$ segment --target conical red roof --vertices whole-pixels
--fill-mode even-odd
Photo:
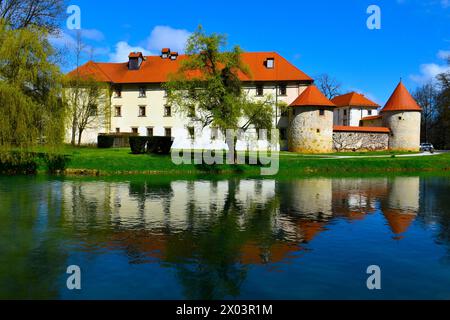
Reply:
[[[312,106],[321,106],[336,107],[334,103],[333,103],[323,95],[317,87],[313,85],[311,85],[290,105],[291,107]]]
[[[422,111],[422,109],[408,91],[401,81],[383,109],[382,112],[391,111]]]
[[[336,106],[341,107],[346,107],[353,106],[362,107],[379,108],[380,106],[376,103],[367,98],[363,95],[356,92],[352,92],[347,94],[335,97],[332,101]]]

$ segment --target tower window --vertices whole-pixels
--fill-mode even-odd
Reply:
[[[401,121],[402,119],[403,121],[402,117],[397,118]]]
[[[325,116],[325,109],[320,109],[319,112],[320,116]]]
[[[319,133],[322,131],[319,129],[318,128],[316,132]]]

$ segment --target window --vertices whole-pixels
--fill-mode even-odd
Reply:
[[[189,106],[189,112],[188,117],[193,118],[197,117],[196,116],[196,113],[195,106]]]
[[[172,135],[172,129],[170,128],[165,128],[165,136],[167,137],[171,137]]]
[[[134,134],[138,134],[138,128],[137,127],[133,127],[132,129],[132,133]]]
[[[193,127],[188,127],[188,131],[189,137],[191,140],[195,140],[195,128]]]
[[[217,128],[211,128],[211,140],[213,140],[213,141],[219,138],[219,129]]]
[[[146,88],[144,87],[140,87],[139,90],[139,98],[145,98],[146,96]]]
[[[120,87],[116,87],[114,90],[115,98],[121,98],[122,96],[122,89]]]
[[[287,140],[287,130],[286,128],[282,128],[278,131],[280,131],[280,140]]]
[[[116,128],[116,133],[120,133],[121,131],[121,129],[120,128]]]
[[[316,132],[319,133],[322,131],[319,129],[318,128]]]
[[[171,106],[166,105],[164,108],[164,116],[166,117],[170,117],[172,116],[171,107]]]
[[[349,125],[348,124],[348,120],[346,119],[344,119],[343,124],[345,126]]]
[[[397,118],[401,121],[402,119],[402,117]]]
[[[325,109],[320,109],[319,112],[320,117],[321,116],[325,116]]]
[[[139,106],[139,117],[146,117],[146,106]]]
[[[256,90],[256,95],[259,96],[263,96],[264,94],[264,89],[263,85],[257,85]]]
[[[153,137],[154,135],[154,131],[153,127],[149,127],[148,129],[147,127],[147,136],[149,137]]]
[[[348,113],[347,110],[344,110],[344,116],[347,116]]]
[[[283,96],[287,95],[287,87],[284,83],[283,85],[280,85],[279,92],[280,95]]]
[[[368,115],[371,116],[372,114],[372,110],[368,110]]]
[[[274,67],[274,58],[268,58],[266,61],[266,67],[269,69],[273,69]]]
[[[120,117],[122,116],[121,107],[122,106],[116,106],[115,109],[115,117]]]
[[[89,107],[89,113],[90,117],[96,117],[98,114],[98,109],[97,105],[93,104],[92,103]]]

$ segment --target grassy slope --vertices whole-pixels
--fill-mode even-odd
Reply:
[[[199,167],[192,164],[179,166],[172,163],[170,156],[140,155],[131,155],[129,149],[110,149],[102,150],[91,148],[84,148],[78,149],[70,147],[65,147],[63,152],[71,157],[71,161],[68,167],[68,173],[78,174],[84,170],[89,174],[113,175],[118,174],[137,174],[141,173],[152,174],[199,174],[209,170],[210,173],[214,173],[218,170],[224,173],[234,173],[259,174],[260,170],[258,167],[245,165],[239,166],[233,166],[223,165],[215,167]],[[280,167],[279,176],[297,175],[311,173],[335,174],[346,173],[369,173],[432,171],[450,171],[450,154],[439,155],[431,157],[385,158],[323,159],[305,155],[295,155],[287,153],[280,153]],[[371,153],[368,155],[383,155],[387,153]],[[369,154],[356,154],[360,156]]]

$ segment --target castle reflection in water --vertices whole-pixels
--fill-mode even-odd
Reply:
[[[200,181],[132,182],[125,183],[65,181],[62,185],[62,196],[65,228],[79,234],[85,250],[124,250],[132,263],[175,262],[201,257],[208,259],[209,252],[220,252],[222,259],[235,263],[260,265],[280,262],[304,250],[316,237],[326,237],[329,224],[340,222],[355,224],[377,213],[384,215],[386,229],[391,235],[392,241],[400,241],[408,235],[408,230],[419,214],[422,184],[420,177],[397,177],[393,178],[336,179],[318,178],[277,181],[273,180],[241,180],[237,179],[213,181],[208,180]]]

